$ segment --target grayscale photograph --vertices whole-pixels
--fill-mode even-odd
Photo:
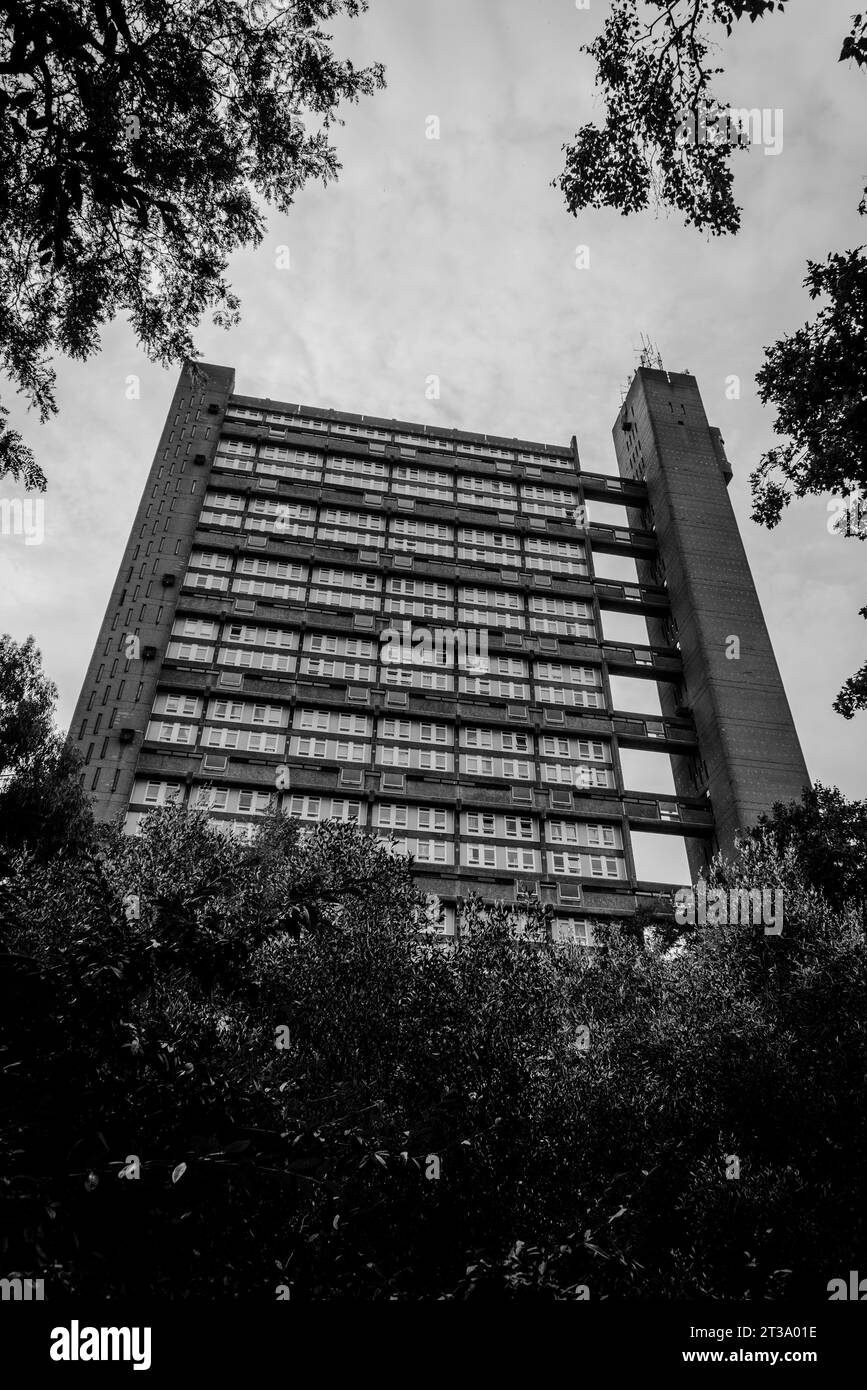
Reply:
[[[837,0],[0,0],[0,1329],[14,1364],[55,1377],[108,1361],[166,1384],[176,1372],[259,1376],[291,1343],[334,1372],[349,1305],[460,1303],[517,1311],[577,1303],[561,1330],[588,1368],[665,1372],[692,1363],[809,1363],[831,1375],[859,1345],[854,1317],[825,1306],[867,1299],[867,582],[867,16]]]

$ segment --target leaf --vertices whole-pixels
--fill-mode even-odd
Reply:
[[[239,1154],[245,1152],[250,1145],[251,1140],[247,1139],[242,1139],[231,1143],[224,1148],[223,1153],[228,1155],[233,1154]]]
[[[171,1180],[173,1184],[177,1183],[186,1171],[187,1167],[186,1162],[182,1162],[176,1166],[171,1175]]]

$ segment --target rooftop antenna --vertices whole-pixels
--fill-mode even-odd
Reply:
[[[639,363],[641,367],[657,369],[661,371],[665,370],[658,346],[652,341],[648,335],[641,333],[641,347],[639,353]]]

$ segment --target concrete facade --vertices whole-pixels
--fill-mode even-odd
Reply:
[[[672,759],[676,790],[683,796],[707,795],[712,808],[718,848],[730,855],[738,833],[750,826],[777,801],[799,800],[809,777],[727,489],[732,473],[719,431],[709,425],[694,377],[641,367],[635,375],[612,432],[621,476],[647,484],[647,508],[631,513],[631,524],[652,526],[658,545],[658,562],[636,561],[640,580],[666,584],[670,603],[669,619],[647,619],[652,644],[676,643],[684,666],[682,683],[660,687],[663,712],[688,709],[696,728],[700,753],[698,757]],[[694,876],[703,868],[713,843],[690,841],[687,847]]]
[[[555,935],[586,944],[597,920],[670,907],[670,889],[637,878],[631,838],[636,830],[683,836],[695,865],[777,795],[795,794],[803,762],[725,489],[725,453],[707,424],[693,378],[639,371],[614,431],[621,478],[583,471],[577,449],[365,416],[236,395],[232,369],[202,364],[181,374],[85,678],[70,734],[85,760],[84,782],[102,819],[122,817],[131,833],[148,810],[169,800],[206,807],[214,825],[243,838],[270,806],[309,821],[335,816],[398,839],[428,891],[444,904],[445,931],[455,930],[455,907],[472,891],[491,901],[531,890],[553,906]],[[676,797],[626,787],[620,751],[629,748],[667,753],[675,769]],[[635,675],[659,684],[663,718],[615,709],[611,677]],[[605,612],[640,614],[648,624],[650,645],[604,641]],[[598,579],[593,559],[602,553],[636,560],[638,584]],[[450,650],[421,657],[409,649],[423,635],[452,634]],[[599,525],[591,517],[595,501],[623,508],[623,526]],[[726,662],[723,638],[740,634],[741,662]]]

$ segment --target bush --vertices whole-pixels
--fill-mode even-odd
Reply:
[[[806,881],[797,857],[765,830],[714,871],[719,884],[781,883],[786,895],[783,935],[735,926],[672,934],[608,929],[590,954],[548,944],[542,907],[466,906],[460,941],[443,947],[406,862],[356,828],[327,822],[303,837],[298,823],[275,815],[250,848],[220,837],[199,813],[153,812],[136,839],[105,829],[48,862],[25,847],[12,853],[2,892],[3,960],[12,1006],[4,1015],[8,1122],[2,1139],[4,1267],[46,1276],[51,1291],[102,1296],[157,1294],[308,1299],[553,1299],[823,1296],[828,1280],[849,1270],[863,1245],[867,1148],[862,1096],[867,1060],[863,910],[853,902],[833,906]],[[130,1155],[141,1161],[138,1180],[118,1178]]]

